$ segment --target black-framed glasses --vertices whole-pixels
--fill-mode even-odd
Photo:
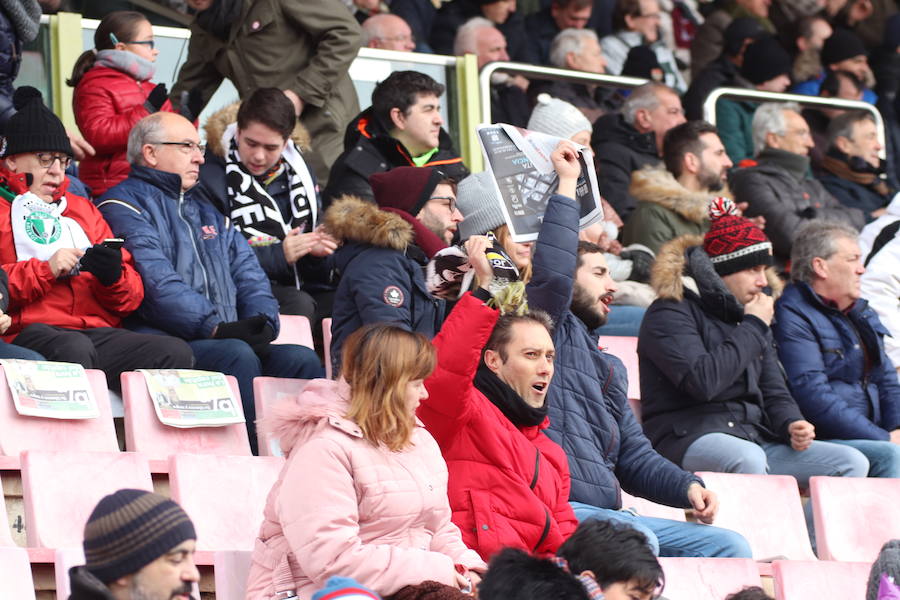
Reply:
[[[148,46],[151,50],[155,49],[155,40],[148,40],[144,41],[136,41],[124,42],[127,44],[133,44],[144,45]]]
[[[147,142],[154,145],[160,145],[177,146],[183,153],[188,154],[194,151],[197,151],[202,154],[205,152],[206,144],[184,141],[180,142],[170,141],[161,141],[159,142]]]
[[[41,168],[48,169],[52,166],[55,161],[59,160],[61,168],[64,170],[68,168],[71,163],[72,158],[64,154],[57,154],[49,152],[40,152],[35,154]]]
[[[437,201],[448,208],[451,213],[456,210],[456,198],[449,196],[433,196],[429,198],[429,201]]]

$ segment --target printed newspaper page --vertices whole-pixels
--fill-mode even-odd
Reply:
[[[486,169],[492,173],[498,195],[501,199],[501,207],[514,242],[536,241],[548,200],[558,189],[558,179],[549,156],[563,138],[530,131],[505,124],[491,125],[482,125],[477,128],[479,141],[486,159]],[[591,148],[572,143],[578,152],[582,170],[576,189],[576,199],[580,207],[580,226],[584,228],[602,219],[603,215]]]
[[[78,364],[58,362],[3,359],[0,363],[4,370],[17,412],[22,415],[60,419],[90,419],[99,417],[99,410],[84,368]]]
[[[231,388],[223,374],[198,370],[178,369],[159,369],[157,370],[140,370],[146,381],[149,394],[160,422],[173,427],[184,428],[222,426],[245,422],[242,406],[235,398]]]

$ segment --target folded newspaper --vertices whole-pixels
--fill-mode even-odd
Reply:
[[[531,131],[506,124],[482,125],[477,128],[478,136],[485,158],[486,167],[492,174],[503,212],[513,241],[518,242],[533,241],[537,238],[549,198],[558,190],[558,178],[549,156],[563,138]],[[580,228],[584,228],[603,219],[603,214],[593,161],[593,153],[590,148],[571,142],[577,151],[582,170],[576,188],[576,200],[580,209]]]
[[[209,427],[222,426],[245,422],[242,406],[235,398],[231,387],[223,374],[214,372],[184,369],[162,369],[154,370],[142,369],[150,397],[154,404],[156,415],[162,424],[178,428]]]
[[[0,361],[3,368],[16,410],[21,415],[47,418],[66,419],[85,419],[98,418],[100,413],[84,368],[78,364],[58,362],[4,359]]]

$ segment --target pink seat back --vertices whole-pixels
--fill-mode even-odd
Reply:
[[[253,381],[256,413],[258,421],[266,416],[271,406],[288,398],[294,397],[301,392],[309,381],[302,379],[267,377],[256,377]],[[276,440],[271,440],[262,432],[258,430],[258,447],[260,456],[283,456]]]
[[[50,450],[62,448],[79,451],[102,452],[117,452],[119,449],[109,402],[106,378],[103,372],[98,370],[86,370],[99,411],[99,417],[94,419],[54,419],[19,415],[16,411],[4,371],[0,366],[0,454],[17,458],[20,452],[31,449],[38,450]]]
[[[755,475],[701,472],[697,475],[704,479],[707,488],[713,490],[718,494],[720,505],[714,525],[738,531],[747,539],[757,560],[785,557],[794,560],[814,560],[816,556],[812,552],[796,480],[792,476],[774,475]]]
[[[323,348],[325,360],[326,377],[331,380],[334,373],[330,351],[332,336],[331,325],[332,327],[332,318],[327,318],[322,320],[323,336]]]
[[[151,461],[166,461],[171,454],[186,453],[251,455],[246,425],[242,423],[219,427],[179,428],[163,425],[157,417],[143,375],[138,372],[122,373],[122,391],[125,407],[125,416],[124,420],[127,450],[144,453]],[[240,394],[236,379],[231,376],[226,376],[235,397],[240,405]]]
[[[772,566],[775,580],[775,600],[841,600],[865,598],[868,579],[871,563],[854,562],[809,561],[775,561]]]
[[[624,363],[628,377],[628,395],[629,399],[640,400],[640,391],[639,368],[637,349],[638,338],[631,336],[605,336],[599,338],[599,345],[604,351],[617,357]],[[639,416],[639,412],[635,413]]]
[[[849,561],[874,561],[885,541],[900,537],[900,479],[878,478],[813,477],[810,481],[810,492],[813,509],[818,555],[822,560]]]
[[[251,564],[252,551],[219,551],[214,553],[214,571],[216,600],[245,600],[247,581]]]
[[[88,517],[102,497],[122,488],[153,490],[148,461],[144,455],[126,452],[107,453],[26,451],[21,455],[23,492],[26,526],[26,539],[29,547],[46,548],[59,548],[76,547],[82,544],[84,527]]]
[[[760,586],[761,582],[755,562],[751,559],[729,558],[659,558],[665,574],[666,582],[663,595],[667,600],[721,600],[729,594],[740,590],[748,586]]]
[[[643,516],[660,518],[683,522],[687,521],[684,509],[662,505],[643,498],[632,496],[622,490],[622,507],[635,509],[639,515]]]
[[[191,517],[198,535],[197,550],[252,550],[263,519],[263,512],[269,491],[277,479],[284,462],[280,457],[217,456],[190,454],[170,456],[169,463],[169,476],[172,498],[180,504]]]
[[[19,600],[35,600],[34,584],[28,554],[24,548],[14,547],[0,547],[0,581],[2,581],[2,597]]]
[[[295,344],[308,347],[314,350],[314,345],[311,326],[308,318],[304,316],[294,315],[279,315],[280,326],[278,337],[271,343],[278,344]]]
[[[71,584],[69,574],[69,569],[76,566],[81,566],[85,564],[85,560],[83,546],[76,547],[57,549],[55,553],[54,567],[56,588],[56,594],[58,599],[68,599],[71,593]]]

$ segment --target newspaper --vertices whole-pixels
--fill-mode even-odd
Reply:
[[[4,370],[16,410],[20,415],[60,419],[85,419],[98,418],[100,414],[91,386],[84,369],[81,365],[71,363],[9,359],[2,359],[0,363]]]
[[[558,189],[558,179],[549,156],[563,138],[535,132],[505,124],[491,125],[482,125],[477,128],[478,138],[485,156],[486,168],[492,173],[498,195],[501,199],[501,207],[514,242],[536,241],[548,200]],[[603,214],[593,161],[593,153],[590,148],[571,142],[578,152],[581,172],[576,189],[576,197],[580,210],[579,227],[583,228],[602,219]]]
[[[160,369],[158,370],[139,370],[144,376],[158,419],[165,425],[179,428],[210,427],[230,425],[245,422],[242,406],[235,398],[231,388],[223,374],[205,371],[182,369]]]

